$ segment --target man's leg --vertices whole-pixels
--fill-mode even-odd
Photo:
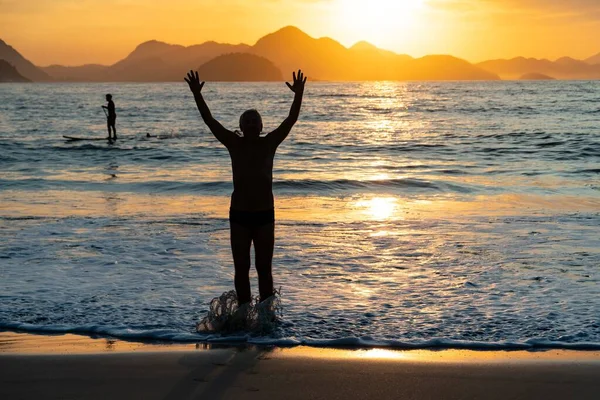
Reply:
[[[250,248],[252,240],[251,231],[247,228],[235,222],[230,222],[231,246],[235,269],[235,277],[234,281],[239,305],[250,302],[251,298],[251,290],[249,277],[250,263],[251,265],[250,254]]]
[[[115,140],[117,139],[116,128],[116,121],[114,120],[112,121],[112,125],[113,135]]]
[[[108,139],[111,139],[111,121],[109,120],[107,120],[107,125],[108,135]]]
[[[258,275],[259,284],[260,300],[263,301],[274,294],[273,280],[272,275],[272,262],[274,247],[274,223],[270,223],[255,229],[253,237],[256,258],[255,262]]]

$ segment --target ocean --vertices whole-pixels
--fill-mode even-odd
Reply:
[[[229,154],[204,126],[185,82],[158,84],[2,84],[0,92],[0,329],[48,333],[70,332],[137,340],[290,345],[426,348],[432,347],[513,349],[552,348],[600,349],[600,82],[572,81],[532,82],[434,82],[308,83],[300,119],[275,159],[276,239],[273,265],[275,284],[281,291],[281,320],[267,332],[196,333],[196,323],[206,315],[211,299],[234,288],[227,215],[232,187]],[[261,111],[266,133],[279,125],[289,110],[293,95],[282,83],[207,83],[203,92],[214,116],[230,129],[237,129],[238,116],[249,107]],[[106,120],[101,108],[106,92],[115,96],[118,142],[66,142],[61,136],[106,137]],[[256,272],[251,272],[253,291],[257,293]]]

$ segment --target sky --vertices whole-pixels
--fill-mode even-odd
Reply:
[[[52,64],[77,65],[92,63],[111,64],[125,57],[140,43],[153,39],[175,44],[190,45],[210,40],[221,42],[254,44],[260,37],[289,25],[295,25],[313,37],[329,36],[347,47],[363,39],[383,48],[417,57],[429,54],[450,54],[472,62],[520,56],[555,59],[564,56],[582,59],[600,53],[600,0],[244,0],[0,0],[0,38],[37,65],[44,66]]]

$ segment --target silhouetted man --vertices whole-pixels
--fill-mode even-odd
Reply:
[[[102,108],[108,110],[107,117],[108,138],[106,138],[110,140],[112,139],[117,140],[116,129],[115,125],[116,123],[116,118],[115,105],[112,99],[112,94],[106,94],[106,101],[108,102],[107,106],[103,105]],[[113,133],[114,137],[111,137],[111,127]]]
[[[235,269],[235,286],[240,306],[251,302],[251,292],[249,274],[251,264],[250,249],[253,242],[255,251],[255,267],[258,273],[260,298],[261,302],[272,296],[274,292],[272,273],[272,261],[274,246],[274,199],[272,191],[272,178],[273,162],[276,150],[288,135],[299,117],[306,79],[300,69],[297,75],[293,72],[293,85],[285,84],[296,94],[288,116],[277,129],[265,136],[260,136],[263,126],[260,114],[254,109],[245,111],[241,116],[239,123],[243,137],[223,127],[212,115],[201,93],[205,82],[200,82],[197,72],[190,71],[185,79],[194,95],[197,107],[204,121],[214,135],[228,150],[231,158],[234,190],[232,194],[229,214],[231,245]]]

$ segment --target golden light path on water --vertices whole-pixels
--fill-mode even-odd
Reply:
[[[297,197],[282,196],[276,199],[277,220],[301,221],[310,220],[334,222],[399,220],[417,218],[449,218],[465,216],[502,216],[513,215],[519,211],[525,209],[531,212],[556,210],[570,212],[597,211],[600,204],[592,199],[587,200],[574,196],[554,196],[550,199],[543,195],[523,194],[503,194],[499,195],[475,196],[467,201],[454,199],[449,196],[439,196],[436,200],[414,199],[407,199],[399,197],[370,195],[353,195],[345,198],[309,196]],[[54,191],[39,192],[35,199],[31,199],[27,202],[22,201],[23,192],[7,191],[0,194],[0,215],[6,215],[5,211],[10,210],[10,217],[45,216],[61,217],[74,216],[87,216],[91,217],[108,215],[122,217],[140,215],[167,216],[172,215],[191,216],[195,215],[213,218],[228,218],[229,196],[160,195],[111,192],[102,192]]]
[[[395,214],[398,208],[398,199],[393,197],[374,197],[367,200],[360,200],[355,203],[355,207],[363,210],[369,219],[380,220],[387,220],[393,217],[398,217]]]

